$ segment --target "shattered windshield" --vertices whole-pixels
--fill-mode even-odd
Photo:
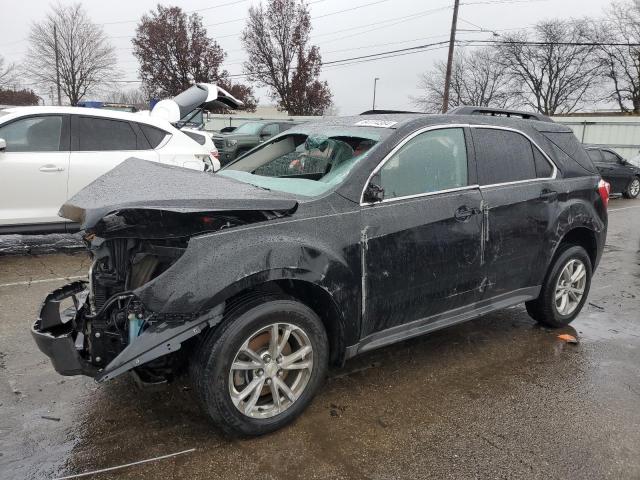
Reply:
[[[352,129],[329,129],[319,132],[315,131],[307,133],[297,132],[288,133],[275,138],[222,170],[218,174],[264,188],[308,196],[317,196],[340,184],[358,162],[367,156],[379,141],[390,134],[390,130],[354,128]]]

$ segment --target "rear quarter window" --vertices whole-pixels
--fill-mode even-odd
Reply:
[[[182,132],[201,145],[205,145],[206,141],[206,138],[202,135],[197,134],[193,132],[185,131]]]
[[[159,128],[144,124],[138,124],[148,141],[150,145],[153,149],[157,148],[168,134],[169,133]]]
[[[590,157],[572,132],[540,132],[550,143],[555,155],[560,159],[562,163],[566,163],[567,159],[576,163],[585,170],[592,173],[597,173],[597,170]]]

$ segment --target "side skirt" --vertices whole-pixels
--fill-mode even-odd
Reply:
[[[369,335],[360,340],[357,344],[347,347],[345,355],[347,359],[368,351],[438,330],[470,320],[492,312],[513,306],[537,298],[541,290],[540,286],[519,289],[513,292],[501,295],[469,305],[393,327]]]

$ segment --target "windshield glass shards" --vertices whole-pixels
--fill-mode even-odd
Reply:
[[[264,188],[307,196],[317,196],[340,184],[358,162],[367,156],[386,132],[356,129],[337,131],[333,131],[305,133],[300,132],[288,133],[275,138],[237,161],[224,168],[219,174]]]

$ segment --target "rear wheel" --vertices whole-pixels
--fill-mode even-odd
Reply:
[[[633,199],[637,198],[640,193],[640,177],[634,177],[628,185],[623,194],[624,198]]]
[[[278,429],[289,423],[299,415],[310,402],[325,377],[328,360],[328,345],[326,333],[320,319],[311,309],[296,301],[288,299],[279,299],[246,306],[233,314],[203,341],[193,360],[191,372],[193,382],[207,412],[216,424],[227,433],[235,435],[261,435]]]
[[[567,244],[560,247],[547,275],[539,296],[536,300],[526,302],[526,307],[530,316],[543,325],[556,328],[565,326],[575,319],[586,301],[590,286],[592,274],[592,268],[590,259],[584,248],[577,245]]]

